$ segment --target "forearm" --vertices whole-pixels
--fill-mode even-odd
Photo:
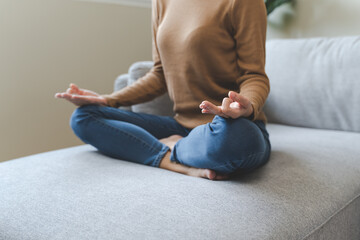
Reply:
[[[152,68],[147,74],[142,77],[138,79],[132,84],[122,89],[111,94],[107,94],[99,95],[106,99],[108,105],[112,107],[128,106],[144,102],[149,101],[165,93],[167,90],[166,84],[163,75],[160,73],[156,73]]]
[[[256,120],[268,96],[270,89],[269,79],[265,71],[265,55],[267,23],[267,13],[265,4],[263,0],[253,0],[249,1],[233,0],[233,13],[232,17],[234,29],[234,37],[236,41],[237,61],[239,68],[239,76],[236,81],[239,87],[240,96],[242,95],[249,99],[254,109],[252,120]]]

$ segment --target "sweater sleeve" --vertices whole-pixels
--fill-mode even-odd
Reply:
[[[253,114],[250,117],[252,121],[256,120],[268,96],[270,89],[269,79],[265,71],[265,55],[267,20],[267,12],[265,4],[263,0],[233,0],[232,11],[231,17],[233,26],[233,35],[236,43],[237,65],[240,73],[236,81],[239,87],[240,94],[248,98],[250,101],[254,110]]]
[[[162,65],[157,45],[156,37],[158,28],[159,20],[158,12],[157,7],[157,0],[152,0],[152,15],[151,19],[152,39],[152,56],[154,64],[150,71],[143,76],[136,80],[133,84],[129,85],[122,89],[111,94],[107,94],[99,95],[106,99],[109,106],[114,107],[124,106],[128,106],[144,102],[149,101],[167,92],[167,88]]]

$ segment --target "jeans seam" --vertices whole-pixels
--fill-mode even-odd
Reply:
[[[111,129],[119,132],[130,137],[143,144],[143,146],[147,146],[151,151],[156,152],[154,147],[151,146],[144,141],[137,137],[126,132],[120,130],[104,123],[105,122],[100,121],[99,118],[97,118],[92,115],[89,116],[94,119],[96,121],[102,125],[107,127]]]
[[[167,145],[164,144],[163,148],[160,151],[160,152],[154,161],[152,165],[153,166],[155,167],[159,167],[160,163],[164,156],[170,149]]]
[[[177,149],[176,148],[179,143],[184,139],[182,138],[178,140],[175,144],[171,152],[170,159],[171,162],[174,162],[179,163],[184,165],[184,163],[183,163],[179,160],[178,160],[176,156],[177,152]],[[172,159],[173,157],[173,161]]]

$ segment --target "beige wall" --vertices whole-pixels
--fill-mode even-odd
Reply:
[[[151,35],[150,22],[151,13],[149,9],[106,4],[91,3],[66,0],[0,0],[0,141],[0,161],[70,146],[83,144],[73,133],[69,126],[69,118],[75,106],[62,99],[54,99],[54,93],[66,90],[70,82],[76,83],[81,87],[93,90],[102,94],[112,92],[114,80],[118,74],[126,72],[131,63],[141,60],[148,60],[151,55],[151,44],[148,39]]]
[[[113,82],[117,75],[126,72],[132,62],[151,59],[150,9],[98,3],[79,2],[67,0],[0,0],[0,83],[0,161],[71,146],[83,144],[73,133],[69,126],[69,118],[75,106],[63,100],[54,98],[54,93],[66,90],[70,82],[76,83],[81,87],[104,93],[112,92]],[[293,9],[288,5],[276,10],[269,19],[268,38],[291,38],[321,36],[335,36],[360,34],[360,30],[357,26],[360,21],[360,2],[356,0],[298,0],[297,6]]]

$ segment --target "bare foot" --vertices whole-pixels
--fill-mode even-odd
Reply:
[[[213,170],[209,169],[205,169],[190,167],[189,171],[187,175],[198,177],[209,178],[207,179],[214,180],[220,180],[229,179],[230,177],[230,175],[221,175],[217,173]]]
[[[229,179],[231,175],[221,175],[217,174],[214,170],[208,169],[198,168],[186,166],[182,164],[174,162],[171,162],[170,159],[171,151],[168,151],[165,155],[163,159],[161,161],[159,167],[162,168],[172,171],[180,173],[191,176],[198,177],[206,178],[212,180],[216,180]]]
[[[162,164],[163,168],[177,172],[179,172],[190,176],[207,178],[211,180],[219,180],[228,179],[232,176],[229,174],[224,174],[222,175],[215,172],[214,170],[202,168],[198,168],[186,166],[175,162],[171,162],[170,159],[170,152],[168,152],[166,156],[163,158],[166,158],[164,164]],[[184,138],[180,135],[171,135],[171,136],[158,140],[168,146],[171,150],[172,151],[177,141],[178,141],[182,138]]]

